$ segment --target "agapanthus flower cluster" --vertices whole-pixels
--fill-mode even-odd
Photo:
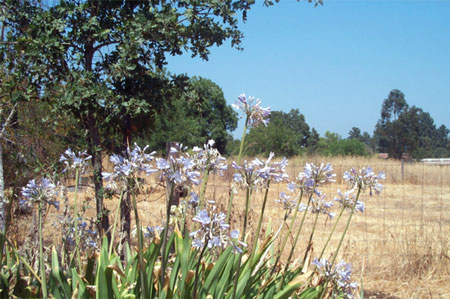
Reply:
[[[273,180],[277,182],[286,181],[288,178],[286,171],[288,160],[284,158],[281,162],[271,162],[274,154],[270,152],[269,158],[265,161],[261,161],[260,159],[256,158],[250,162],[244,161],[243,166],[239,166],[236,162],[232,161],[232,167],[237,171],[233,177],[234,182],[240,184],[243,188],[258,189],[264,187],[266,187],[269,181]]]
[[[352,189],[343,193],[342,193],[340,189],[337,190],[339,196],[334,199],[334,200],[338,202],[343,208],[349,209],[351,210],[355,204],[356,197],[354,194],[354,189]],[[365,209],[365,207],[364,203],[359,200],[357,202],[356,200],[356,205],[355,210],[360,212],[363,213]]]
[[[288,160],[284,157],[281,161],[276,162],[272,160],[274,156],[274,152],[270,152],[268,159],[264,162],[264,164],[261,169],[258,170],[259,174],[261,178],[267,181],[272,180],[278,183],[287,181],[289,176],[286,172],[286,168],[288,164]]]
[[[103,178],[109,181],[115,182],[120,184],[119,188],[132,188],[138,186],[138,177],[145,172],[146,176],[158,171],[152,167],[151,162],[154,158],[155,153],[157,152],[145,153],[148,147],[146,145],[142,150],[136,143],[132,152],[128,146],[124,156],[116,154],[111,155],[110,160],[114,165],[114,169],[113,173],[103,172]],[[114,185],[110,183],[109,187],[114,187]]]
[[[173,183],[177,185],[191,185],[189,184],[200,185],[200,173],[195,168],[195,164],[194,159],[184,152],[185,148],[181,145],[177,145],[170,148],[170,155],[168,159],[160,158],[156,158],[156,167],[161,173],[161,179],[166,179]]]
[[[199,195],[197,193],[193,192],[191,192],[189,200],[187,203],[189,206],[195,209],[198,206],[199,202]]]
[[[144,237],[149,239],[151,240],[156,237],[159,237],[161,232],[162,232],[163,228],[163,227],[157,225],[155,226],[147,226],[144,232]]]
[[[57,195],[58,193],[56,185],[46,178],[42,178],[38,184],[34,179],[30,180],[26,186],[22,188],[22,193],[21,191],[22,198],[19,203],[25,206],[29,206],[36,203],[42,203],[52,205],[59,210],[59,202],[57,199]]]
[[[286,193],[284,192],[280,192],[279,196],[279,200],[276,200],[276,202],[281,204],[284,210],[289,211],[287,212],[293,211],[291,210],[295,208],[297,202],[295,199],[291,199],[291,196],[286,195]]]
[[[260,99],[256,99],[253,97],[249,97],[247,99],[245,94],[241,94],[236,102],[231,106],[237,110],[241,109],[248,117],[247,127],[256,127],[262,124],[266,126],[268,124],[271,111],[270,107],[264,108],[260,107],[261,103]]]
[[[236,242],[239,233],[234,231],[228,236],[229,226],[225,221],[226,216],[223,212],[215,213],[215,206],[211,211],[211,212],[206,209],[197,211],[197,214],[191,219],[195,222],[199,223],[202,226],[197,230],[190,233],[190,236],[194,238],[192,244],[193,247],[199,249],[206,247],[210,249],[218,247],[219,248],[223,248],[229,245],[233,246],[235,250],[239,251],[240,250]]]
[[[233,248],[234,253],[242,253],[243,251],[241,247],[247,247],[247,244],[239,240],[239,235],[240,233],[238,229],[237,229],[230,231],[230,239],[229,241]]]
[[[377,175],[370,166],[366,168],[363,168],[358,171],[352,168],[348,171],[344,173],[344,177],[345,181],[349,184],[352,189],[360,188],[361,190],[365,190],[366,188],[370,188],[370,195],[372,195],[372,190],[374,190],[376,194],[379,194],[382,190],[383,185],[379,183],[378,180],[384,180],[385,176],[384,172],[379,172]]]
[[[216,148],[213,148],[215,141],[211,139],[204,145],[203,149],[196,147],[193,148],[194,155],[193,158],[196,168],[202,171],[213,172],[217,172],[221,175],[223,175],[223,172],[227,170],[226,160],[219,152]]]
[[[351,276],[352,268],[350,263],[346,263],[342,261],[333,267],[329,261],[325,259],[319,260],[315,258],[312,264],[318,267],[319,273],[331,282],[335,289],[344,294],[344,298],[355,298],[353,294],[356,289],[357,289],[358,285],[356,282],[351,282]]]
[[[98,249],[98,237],[99,237],[97,229],[95,228],[94,221],[89,221],[89,223],[81,217],[78,217],[76,222],[77,226],[79,243],[78,245],[81,250]],[[59,217],[63,230],[63,241],[67,249],[74,250],[76,243],[76,239],[74,223],[74,219],[67,214],[66,215]]]
[[[333,201],[327,201],[325,200],[326,194],[319,191],[316,198],[312,197],[311,199],[311,203],[310,210],[312,213],[321,213],[329,216],[331,220],[336,214],[330,211],[333,205]]]
[[[312,179],[316,185],[317,186],[318,186],[331,182],[335,182],[335,180],[336,174],[332,173],[333,169],[332,165],[329,163],[325,164],[323,163],[322,162],[320,166],[317,166],[313,163],[307,163],[304,168],[304,173],[307,179]]]
[[[294,181],[289,183],[288,186],[288,190],[294,193],[296,189],[300,190],[306,194],[309,194],[315,191],[315,187],[316,187],[314,179],[310,177],[304,172],[300,172],[296,177]]]
[[[77,155],[75,152],[73,152],[69,147],[61,156],[59,161],[64,163],[66,166],[64,170],[62,171],[64,172],[72,170],[78,170],[80,174],[84,172],[87,166],[88,162],[92,157],[93,156],[88,155],[86,151],[80,152],[79,151]]]

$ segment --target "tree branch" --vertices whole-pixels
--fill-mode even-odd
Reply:
[[[7,127],[8,127],[13,115],[15,112],[16,106],[17,108],[18,103],[16,103],[11,110],[9,115],[6,120],[2,125],[2,127],[0,133],[0,139],[3,139],[3,137]]]

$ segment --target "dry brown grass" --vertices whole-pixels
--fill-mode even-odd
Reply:
[[[360,198],[366,203],[366,212],[355,216],[340,255],[344,260],[352,262],[354,271],[353,279],[363,283],[367,297],[378,298],[450,298],[450,167],[412,163],[405,163],[402,170],[401,162],[374,158],[340,158],[301,157],[290,160],[289,172],[291,176],[301,171],[305,162],[331,162],[337,174],[338,182],[324,189],[331,200],[336,193],[337,188],[346,189],[340,178],[345,171],[352,167],[372,166],[377,171],[385,170],[386,178],[382,195],[370,197],[367,193]],[[149,197],[140,197],[138,205],[140,216],[144,225],[160,225],[164,212],[164,192],[160,191]],[[230,174],[224,178],[212,176],[208,189],[208,197],[213,198],[225,211],[228,198]],[[273,185],[270,195],[265,218],[266,225],[270,222],[274,230],[280,225],[283,212],[275,202],[279,192],[284,191],[286,185]],[[313,245],[315,254],[319,254],[331,228],[332,222],[326,222],[321,218]],[[239,227],[243,216],[245,198],[238,196],[235,201],[232,227]],[[262,203],[262,194],[256,194],[251,205],[250,224],[254,231]],[[342,219],[329,248],[335,248],[345,223]],[[50,226],[56,215],[49,215],[46,226],[48,239],[56,233]],[[312,219],[307,217],[307,224],[303,231],[303,244],[307,241],[312,224]],[[117,200],[107,200],[106,205],[112,212],[117,207]],[[94,216],[94,204],[91,200],[87,216]],[[303,255],[304,245],[299,245],[295,252],[299,255]],[[22,236],[27,235],[27,229],[24,225]],[[331,251],[327,250],[326,255],[330,255]],[[31,224],[28,220],[28,231]]]

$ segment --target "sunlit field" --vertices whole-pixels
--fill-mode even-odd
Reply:
[[[342,178],[343,173],[352,167],[358,168],[368,166],[373,167],[375,171],[385,171],[386,177],[381,194],[370,196],[368,189],[360,198],[365,204],[366,209],[364,214],[355,214],[338,258],[352,263],[353,269],[352,279],[363,285],[366,297],[387,298],[450,298],[450,212],[450,167],[415,163],[404,163],[376,158],[328,158],[313,156],[290,159],[288,172],[291,178],[303,170],[303,165],[307,162],[331,162],[337,175],[336,183],[328,185],[324,188],[329,200],[334,198],[338,188],[344,191],[347,187]],[[162,186],[151,189],[147,187],[146,194],[138,197],[138,210],[142,225],[161,225],[164,217],[166,195]],[[279,192],[286,191],[286,184],[275,184],[271,186],[264,219],[263,233],[275,232],[282,223],[283,210],[277,201]],[[219,208],[226,211],[228,202],[232,170],[222,176],[214,175],[210,179],[207,191],[207,199],[216,201]],[[20,244],[36,235],[35,223],[31,214],[19,214],[12,229],[16,242]],[[307,267],[311,267],[311,259],[319,254],[334,222],[321,216],[317,227],[313,245],[313,251],[309,254]],[[57,210],[51,209],[45,220],[44,237],[46,245],[61,243]],[[247,243],[252,244],[263,199],[263,193],[255,193],[252,199],[247,238]],[[83,202],[85,217],[95,217],[95,206],[92,187],[88,179],[84,179],[79,199]],[[314,218],[309,214],[293,258],[302,259]],[[231,226],[238,227],[242,225],[245,197],[240,193],[234,203]],[[328,258],[335,248],[346,223],[341,220],[324,256]],[[111,211],[110,222],[117,207],[118,199],[105,200],[106,207]],[[69,188],[69,201],[61,204],[60,214],[66,206],[72,204],[73,188]],[[111,168],[110,162],[105,159],[103,167],[107,170]],[[287,259],[288,251],[282,254],[282,259]],[[73,179],[68,177],[68,185],[73,184]],[[288,239],[287,248],[292,241],[293,236]]]

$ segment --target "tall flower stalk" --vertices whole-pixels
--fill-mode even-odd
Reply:
[[[315,214],[313,226],[310,235],[305,252],[303,260],[302,267],[303,267],[310,249],[312,245],[312,240],[314,235],[318,220],[320,214],[324,214],[328,216],[331,220],[335,215],[335,213],[329,211],[333,205],[334,204],[331,202],[325,201],[324,199],[326,195],[321,193],[319,195],[318,193],[318,198],[312,200],[311,213]]]
[[[285,170],[288,160],[284,159],[280,162],[271,162],[274,155],[272,152],[268,159],[264,162],[258,159],[257,158],[250,162],[244,161],[243,165],[239,166],[236,162],[231,163],[236,172],[233,177],[234,183],[241,186],[246,192],[246,199],[243,229],[243,233],[241,242],[244,242],[246,231],[247,231],[248,215],[251,198],[253,191],[263,188],[266,188],[266,193],[263,206],[261,212],[256,236],[259,237],[262,219],[264,215],[265,205],[269,188],[270,182],[272,180],[279,182],[287,179],[287,173],[286,175]],[[233,299],[236,295],[237,284],[240,271],[240,266],[242,255],[241,253],[238,263],[238,266],[233,293]],[[257,241],[256,239],[252,252],[255,253],[255,249],[257,246]]]
[[[259,184],[261,184],[265,191],[263,202],[259,218],[252,252],[252,256],[254,256],[256,249],[258,245],[259,237],[262,225],[262,221],[264,217],[265,210],[271,181],[278,183],[288,181],[288,175],[286,172],[286,168],[288,164],[288,160],[285,158],[278,162],[274,162],[273,158],[275,154],[271,152],[267,160],[263,164],[257,172],[259,174],[260,180]]]
[[[193,291],[194,298],[198,298],[197,285],[200,278],[199,270],[202,263],[201,259],[203,258],[204,254],[207,249],[211,250],[217,248],[223,249],[225,247],[229,245],[233,246],[234,252],[242,253],[242,249],[238,246],[247,246],[244,242],[236,240],[239,236],[239,232],[235,230],[231,231],[230,235],[228,235],[229,226],[225,221],[225,214],[221,212],[217,213],[215,211],[215,206],[209,211],[206,209],[198,210],[195,216],[192,220],[201,226],[200,228],[190,233],[190,236],[193,237],[192,245],[196,250],[201,249],[195,272],[194,289],[194,293]]]
[[[81,261],[79,241],[78,220],[79,219],[77,202],[78,204],[78,196],[79,178],[80,174],[84,173],[85,169],[87,166],[87,161],[93,157],[84,152],[79,152],[78,155],[69,148],[60,156],[60,162],[63,162],[66,166],[63,172],[70,171],[70,170],[75,171],[75,180],[74,203],[74,222],[73,224],[75,232],[75,252],[78,270],[82,269],[81,268]]]
[[[357,171],[353,168],[348,171],[344,173],[344,179],[348,184],[352,190],[356,189],[357,191],[356,197],[353,202],[347,201],[351,203],[351,211],[344,230],[340,239],[338,245],[330,263],[331,267],[333,266],[348,230],[351,222],[352,217],[356,209],[361,206],[358,200],[361,193],[365,189],[369,188],[369,194],[372,195],[373,189],[378,195],[382,189],[382,185],[378,181],[385,178],[385,174],[381,171],[377,176],[374,172],[372,168],[368,167]],[[326,292],[326,289],[330,280],[328,277],[325,282],[324,287],[320,295],[322,299]],[[346,199],[342,199],[343,203]]]
[[[142,230],[139,219],[137,207],[136,196],[133,192],[132,197],[133,205],[135,216],[135,220],[137,229],[138,241],[138,258],[140,266],[141,287],[142,293],[143,298],[147,298],[147,293],[148,293],[146,281],[147,281],[146,277],[145,266],[142,254],[143,250],[143,239]]]
[[[356,203],[359,197],[361,191],[361,187],[359,186],[357,191],[356,200],[352,208],[344,230],[341,237],[335,252],[330,263],[331,267],[333,266],[336,259],[339,251],[341,247],[343,241],[350,225],[352,217],[356,208]],[[328,277],[325,282],[323,290],[320,295],[320,298],[323,298],[324,295],[330,279]]]
[[[245,237],[247,226],[247,218],[252,190],[251,188],[247,188],[246,193],[246,201],[245,212],[243,228],[243,233],[241,237],[241,242],[245,242]],[[236,274],[234,282],[233,294],[232,298],[235,299],[237,290],[238,283],[241,267],[243,253],[242,251],[239,255],[238,261]]]
[[[44,205],[42,201],[39,204],[38,210],[39,232],[39,256],[40,272],[42,285],[42,290],[43,298],[48,298],[47,289],[46,274],[44,261],[43,240],[43,233],[42,229],[43,223],[43,217],[42,217]]]
[[[355,195],[353,194],[354,190],[351,190],[343,193],[338,188],[338,197],[335,198],[335,201],[339,202],[340,206],[341,204],[341,209],[338,216],[335,221],[325,244],[324,245],[318,260],[321,260],[326,249],[330,241],[341,218],[343,213],[347,209],[351,211],[353,209],[353,205],[356,205],[356,211],[360,211],[362,214],[364,211],[364,203],[360,201],[355,199]]]
[[[330,163],[324,164],[322,163],[319,167],[312,163],[307,163],[304,168],[304,172],[299,175],[302,188],[309,194],[307,205],[297,232],[292,246],[287,260],[284,273],[279,286],[282,286],[287,273],[287,270],[290,264],[292,258],[301,232],[303,227],[304,222],[314,194],[320,195],[322,194],[317,188],[321,186],[331,182],[335,182],[335,177],[336,175],[332,172],[333,168]]]
[[[271,111],[270,107],[262,108],[260,99],[251,96],[247,98],[245,94],[241,94],[236,102],[231,106],[237,110],[242,110],[246,117],[243,133],[241,140],[239,152],[237,160],[237,164],[240,164],[243,153],[244,146],[247,129],[256,127],[262,124],[265,126],[268,124],[270,116]],[[233,183],[228,204],[227,215],[227,222],[229,222],[231,216],[232,204],[234,196],[234,185]]]
[[[135,221],[137,229],[138,239],[138,260],[141,283],[141,290],[144,298],[146,298],[147,292],[145,266],[142,255],[143,248],[142,235],[142,229],[140,225],[137,208],[136,195],[140,189],[139,175],[144,174],[149,175],[157,171],[151,164],[154,158],[156,152],[146,153],[148,146],[141,148],[136,143],[132,151],[128,146],[124,155],[112,155],[110,159],[114,164],[114,172],[103,174],[104,178],[110,181],[108,188],[117,189],[121,190],[121,193],[119,205],[123,199],[124,192],[131,194],[133,198],[133,205],[135,216]]]
[[[255,235],[255,242],[254,242],[251,256],[254,257],[257,247],[262,225],[262,221],[264,217],[264,214],[267,200],[270,187],[270,180],[269,180],[265,189],[265,192],[262,206],[260,216],[258,222],[257,229]]]
[[[215,141],[211,139],[205,145],[204,143],[203,149],[196,147],[193,148],[194,153],[193,160],[196,169],[197,169],[203,173],[199,196],[199,201],[198,205],[200,209],[204,209],[205,201],[206,190],[210,173],[219,173],[221,176],[227,168],[226,159],[223,157],[221,155],[217,149],[213,148]]]
[[[247,131],[247,125],[249,118],[249,117],[247,114],[246,120],[244,126],[243,134],[241,139],[239,153],[237,158],[237,162],[239,165],[242,157],[245,140],[246,135]],[[229,199],[228,204],[227,213],[227,217],[226,219],[228,223],[230,220],[232,207],[234,196],[234,183],[231,188],[232,188]]]
[[[157,158],[156,161],[156,167],[160,172],[160,180],[166,182],[168,187],[166,206],[166,222],[163,235],[161,258],[161,287],[164,287],[165,276],[165,272],[167,268],[167,259],[166,255],[167,247],[167,240],[170,221],[171,203],[175,192],[175,188],[181,188],[185,186],[198,185],[201,183],[200,178],[200,173],[197,171],[195,159],[191,157],[186,153],[184,151],[185,149],[182,144],[176,144],[175,146],[170,148],[169,159]]]
[[[39,261],[40,267],[41,283],[42,293],[44,298],[48,298],[47,284],[44,260],[43,239],[43,211],[47,205],[51,206],[52,205],[59,209],[59,201],[56,200],[57,191],[56,190],[56,185],[49,180],[44,177],[39,184],[34,179],[29,181],[26,187],[22,188],[22,194],[21,192],[23,198],[20,202],[20,204],[25,205],[29,205],[38,204],[38,218],[39,248]]]
[[[282,252],[287,242],[289,236],[291,235],[293,226],[299,210],[300,210],[301,202],[303,195],[303,189],[301,189],[299,194],[294,200],[290,200],[290,197],[283,192],[280,193],[280,200],[276,201],[283,204],[283,208],[285,211],[285,215],[283,218],[283,222],[282,227],[286,225],[287,220],[293,209],[294,209],[294,213],[290,223],[288,226],[287,231],[283,236],[285,236],[281,240],[279,248],[276,254],[275,261],[272,268],[270,275],[274,275],[273,274],[277,268],[278,263],[281,257]],[[288,185],[292,185],[292,183]]]

